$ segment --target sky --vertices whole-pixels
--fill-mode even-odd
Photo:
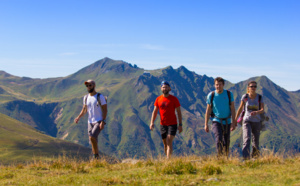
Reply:
[[[293,91],[300,89],[300,0],[294,0],[135,0],[0,0],[0,69],[13,75],[36,78],[62,77],[72,74],[102,58],[107,57],[117,60],[122,60],[148,70],[163,68],[170,65],[175,69],[182,65],[200,75],[206,75],[212,77],[220,76],[233,83],[243,81],[256,76],[265,75],[278,85],[286,90]]]

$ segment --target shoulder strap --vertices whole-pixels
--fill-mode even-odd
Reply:
[[[259,94],[258,93],[259,99],[258,97],[259,101],[259,111],[261,108],[261,102],[262,96]]]
[[[97,93],[97,101],[100,106],[102,105],[101,102],[101,101],[100,97],[101,93]]]
[[[211,111],[210,115],[211,117],[215,117],[214,113],[213,112],[213,100],[215,95],[215,91],[212,91],[211,96],[210,103],[211,101],[210,107],[211,105]]]
[[[215,91],[212,91],[211,100],[210,99],[211,103],[210,106],[211,104],[211,108],[213,108],[213,101],[215,93]]]
[[[229,106],[231,106],[231,97],[230,92],[231,91],[227,90],[227,94],[229,99]]]
[[[248,96],[248,93],[246,93],[245,98],[248,98],[249,94]]]

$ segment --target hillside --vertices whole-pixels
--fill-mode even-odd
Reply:
[[[49,160],[55,158],[59,156],[64,156],[82,159],[88,159],[91,155],[91,149],[74,143],[68,142],[51,137],[46,135],[27,125],[0,113],[1,122],[0,120],[0,164],[5,164],[9,162],[28,162],[36,160]]]
[[[209,154],[215,151],[214,141],[211,134],[207,134],[203,129],[206,104],[206,95],[213,90],[213,78],[190,71],[183,66],[173,70],[171,66],[161,69],[151,70],[144,73],[144,70],[125,62],[104,58],[66,77],[46,79],[32,79],[16,77],[3,72],[0,75],[0,85],[3,95],[0,88],[0,112],[25,123],[52,136],[81,144],[89,147],[87,132],[86,118],[82,119],[77,125],[73,123],[74,118],[78,115],[82,107],[82,97],[87,93],[83,83],[86,79],[94,79],[97,85],[96,89],[108,97],[108,111],[107,125],[100,135],[99,140],[100,151],[112,155],[122,158],[129,157],[144,157],[157,156],[164,153],[159,131],[159,116],[155,123],[155,130],[150,133],[149,126],[154,100],[161,94],[160,83],[164,79],[170,82],[173,94],[179,98],[182,107],[184,131],[181,135],[177,135],[174,141],[174,154],[194,154],[198,155]],[[300,152],[300,113],[299,94],[287,91],[277,85],[264,76],[249,79],[235,84],[226,81],[225,87],[234,93],[236,110],[241,97],[246,91],[247,81],[252,80],[258,81],[258,93],[262,94],[265,102],[267,112],[271,119],[267,124],[267,130],[261,133],[261,146],[276,151],[293,151]],[[241,131],[240,127],[232,134],[231,143],[234,151],[240,151],[239,145],[241,141]]]

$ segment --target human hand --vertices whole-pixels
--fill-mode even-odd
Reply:
[[[181,133],[183,129],[182,126],[179,126],[178,129],[179,133]]]
[[[153,131],[154,127],[154,123],[151,123],[150,126],[150,130]]]
[[[236,124],[232,123],[231,125],[231,129],[229,130],[234,131],[236,127]]]
[[[204,129],[207,133],[209,132],[209,128],[207,124],[205,124]]]
[[[254,116],[257,115],[257,111],[254,111],[250,113],[252,115],[250,116]]]
[[[102,130],[104,129],[104,125],[105,125],[104,121],[101,121],[99,126],[101,131]]]
[[[75,123],[77,124],[79,120],[79,117],[76,117],[74,120]]]

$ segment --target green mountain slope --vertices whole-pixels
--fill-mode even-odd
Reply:
[[[74,124],[73,120],[79,113],[82,107],[82,97],[87,93],[83,83],[86,79],[94,79],[97,85],[96,89],[108,97],[108,123],[99,136],[100,151],[120,157],[143,157],[156,156],[163,153],[163,149],[159,131],[159,116],[156,122],[154,131],[150,133],[149,126],[154,100],[161,94],[160,83],[164,79],[170,82],[173,94],[179,98],[182,108],[183,116],[184,132],[176,137],[174,141],[174,154],[208,154],[214,152],[214,141],[211,133],[207,134],[203,129],[204,125],[204,117],[206,106],[206,95],[214,89],[214,78],[198,75],[182,66],[175,70],[170,66],[166,68],[144,72],[144,70],[125,62],[105,58],[90,65],[67,77],[47,79],[26,79],[5,74],[4,72],[0,73],[0,85],[6,97],[1,97],[0,112],[26,123],[50,135],[78,143],[89,147],[87,132],[87,118],[83,118],[78,124]],[[278,86],[265,76],[260,76],[234,84],[227,81],[225,87],[233,92],[237,109],[242,95],[246,92],[247,81],[254,80],[258,81],[258,93],[263,95],[267,112],[271,119],[267,124],[267,130],[261,134],[261,146],[278,151],[299,151],[300,133],[300,116],[299,93],[289,92]],[[241,131],[239,127],[232,135],[231,143],[234,150],[241,150],[238,146],[241,142]]]
[[[59,156],[65,155],[71,157],[88,158],[92,151],[88,148],[72,143],[61,140],[45,135],[29,126],[5,115],[0,114],[1,121],[0,122],[0,163],[17,162],[23,162],[36,160],[41,159],[50,159]]]

